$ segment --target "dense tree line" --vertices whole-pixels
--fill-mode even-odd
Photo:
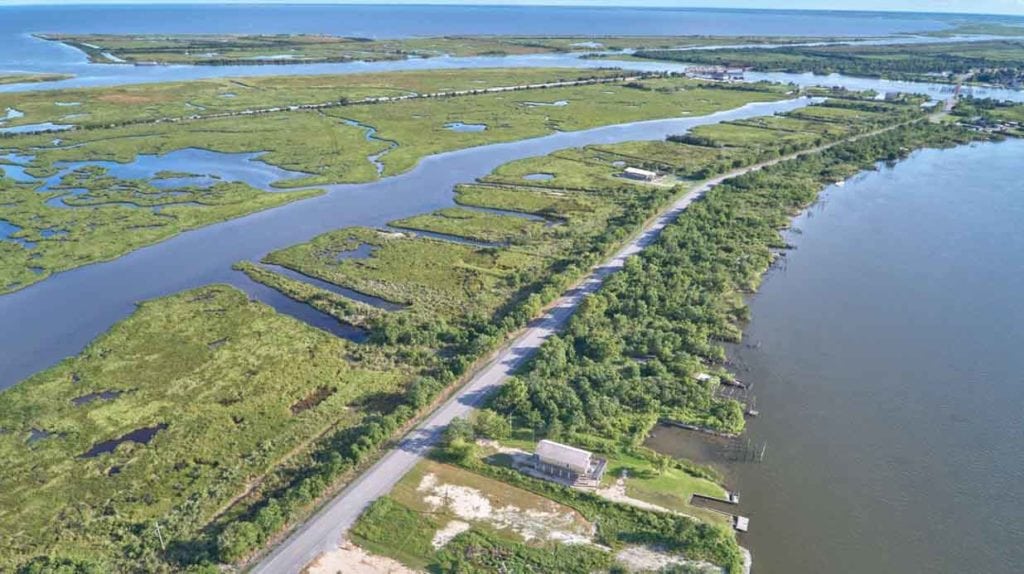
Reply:
[[[697,380],[696,373],[722,366],[725,356],[720,341],[737,341],[748,312],[742,297],[755,289],[773,259],[772,250],[785,247],[779,232],[796,212],[810,204],[823,186],[874,166],[876,162],[897,160],[914,148],[967,142],[972,136],[959,128],[923,123],[884,133],[738,177],[712,190],[663,232],[657,243],[633,258],[578,310],[564,334],[549,339],[523,375],[507,384],[491,402],[497,412],[514,417],[550,436],[571,433],[591,434],[633,442],[641,440],[659,418],[678,419],[724,431],[736,432],[743,428],[742,412],[736,402],[715,399],[715,379]]]
[[[822,75],[837,73],[849,75],[901,79],[916,79],[930,74],[932,80],[942,80],[941,73],[958,75],[979,72],[973,80],[989,82],[1018,82],[1022,71],[1021,60],[1006,56],[1015,52],[1024,54],[1024,45],[1016,41],[994,41],[966,46],[962,44],[873,46],[792,46],[769,49],[752,48],[691,51],[650,50],[636,52],[636,57],[685,62],[694,64],[733,67],[750,67],[760,71],[802,73],[811,72]]]

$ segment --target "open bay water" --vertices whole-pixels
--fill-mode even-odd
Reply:
[[[53,87],[91,86],[249,75],[337,73],[442,67],[501,66],[504,58],[432,58],[429,63],[418,60],[368,63],[246,66],[170,66],[148,67],[88,63],[84,53],[63,44],[41,40],[31,35],[39,33],[123,33],[258,34],[315,33],[376,38],[470,34],[475,35],[748,35],[876,37],[949,28],[950,16],[930,14],[890,14],[858,12],[585,7],[330,5],[210,5],[99,6],[0,6],[0,72],[42,72],[76,74],[75,80],[47,84]],[[3,90],[26,89],[22,86],[5,86]]]
[[[729,349],[737,377],[753,385],[760,416],[748,423],[753,443],[768,441],[764,463],[727,463],[707,453],[706,442],[685,431],[658,429],[649,444],[664,452],[693,455],[719,466],[742,496],[737,512],[751,518],[751,531],[740,540],[753,551],[755,574],[973,573],[1010,574],[1021,572],[1024,561],[1024,457],[1020,451],[1024,436],[1024,290],[1024,181],[1019,177],[1024,140],[921,151],[895,166],[860,174],[841,187],[832,186],[815,206],[796,219],[786,241],[796,246],[766,277],[761,289],[749,301],[753,315],[742,344]]]

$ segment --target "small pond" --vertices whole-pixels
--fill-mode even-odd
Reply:
[[[77,406],[87,404],[96,401],[109,401],[118,398],[122,393],[122,391],[102,391],[100,392],[95,392],[72,399],[72,403]]]
[[[563,107],[569,104],[569,100],[560,100],[552,102],[532,102],[534,101],[522,102],[528,107]]]
[[[555,176],[549,173],[531,173],[533,174],[528,174],[522,177],[524,180],[533,181],[548,181],[553,180]]]
[[[13,119],[19,118],[24,116],[24,113],[16,109],[12,108],[6,108],[4,116],[0,118],[0,122]]]
[[[456,132],[481,132],[487,129],[487,124],[469,124],[461,122],[451,122],[444,125],[444,128]]]
[[[11,237],[16,233],[20,232],[22,228],[13,224],[6,220],[0,219],[0,240],[11,241],[16,243],[27,249],[31,249],[35,247],[36,243],[20,238]]]
[[[98,443],[94,445],[86,452],[79,457],[82,458],[92,458],[105,453],[111,453],[120,445],[127,442],[134,442],[140,444],[148,444],[156,435],[160,431],[168,427],[167,423],[161,423],[150,427],[145,427],[134,430],[118,438]]]
[[[364,259],[370,257],[376,248],[376,246],[366,243],[361,243],[354,249],[338,252],[335,256],[335,260],[340,261],[351,259]]]
[[[26,134],[50,131],[62,131],[71,129],[75,126],[64,124],[55,124],[51,122],[44,122],[46,123],[31,124],[2,128],[0,128],[0,134]]]

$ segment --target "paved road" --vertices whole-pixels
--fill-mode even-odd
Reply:
[[[431,414],[374,465],[346,488],[251,570],[252,573],[267,574],[297,573],[322,553],[337,548],[344,535],[370,503],[391,490],[399,480],[417,464],[438,441],[444,428],[455,418],[465,417],[475,409],[532,355],[547,338],[563,329],[572,314],[586,296],[597,291],[607,277],[623,267],[627,258],[636,254],[654,241],[665,227],[678,217],[689,205],[713,187],[729,179],[806,154],[818,152],[840,144],[890,130],[898,126],[889,127],[733,171],[707,181],[678,199],[655,218],[633,239],[608,260],[598,266],[579,284],[568,291],[553,304],[545,314],[531,322],[529,326],[435,412]]]

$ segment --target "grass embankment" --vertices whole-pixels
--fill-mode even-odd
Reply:
[[[378,138],[397,142],[397,147],[381,159],[387,176],[412,168],[424,155],[468,147],[614,123],[687,114],[700,115],[753,102],[783,98],[782,88],[734,89],[708,86],[680,78],[650,80],[639,87],[605,84],[356,105],[320,110],[281,112],[180,122],[133,124],[62,132],[57,146],[53,134],[30,134],[2,138],[6,149],[20,154],[20,168],[31,177],[54,176],[62,162],[100,161],[133,162],[139,154],[162,154],[185,148],[199,148],[228,153],[267,151],[259,159],[303,175],[273,183],[280,187],[372,180],[380,176],[367,157],[389,148],[390,142],[367,138],[364,129],[345,122],[348,117],[379,128]],[[156,190],[146,181],[115,180],[92,171],[70,176],[62,188],[86,187],[89,195],[67,200],[70,209],[46,204],[57,192],[34,193],[37,183],[0,179],[0,218],[22,228],[14,237],[31,243],[3,242],[2,249],[9,254],[0,267],[0,291],[24,287],[54,272],[108,259],[184,231],[309,196],[309,192],[287,195],[266,194],[240,184],[219,184],[207,190],[192,189]],[[129,121],[161,114],[195,100],[205,103],[227,88],[248,105],[287,101],[325,101],[351,92],[481,88],[505,82],[539,82],[578,77],[579,71],[551,70],[515,71],[501,76],[493,70],[464,70],[451,72],[392,74],[319,79],[299,78],[285,88],[280,79],[204,82],[0,95],[0,104],[20,108],[32,121],[61,119],[51,111],[71,109],[56,103],[79,103],[73,109],[91,121]],[[489,129],[478,133],[458,133],[443,127],[448,121],[485,122]],[[569,101],[565,107],[534,106],[533,102]],[[160,213],[127,205],[166,206]]]
[[[0,554],[11,568],[24,559],[103,561],[105,570],[178,571],[220,561],[237,562],[310,510],[311,504],[351,472],[481,358],[631,234],[678,190],[626,181],[607,171],[582,189],[557,189],[492,182],[459,187],[460,203],[555,217],[564,222],[507,247],[483,248],[420,238],[387,236],[369,229],[342,229],[267,258],[324,279],[411,304],[398,312],[373,311],[251,265],[245,270],[256,279],[371,332],[365,345],[338,341],[286,319],[226,288],[212,288],[213,300],[182,295],[150,303],[80,355],[5,393],[0,410],[0,445],[19,471],[0,475],[3,489],[22,498],[2,505],[3,530],[21,533]],[[770,259],[765,244],[777,245],[777,228],[796,205],[810,200],[820,181],[779,174],[765,190],[726,194],[742,204],[702,203],[690,235],[656,251],[660,265],[636,258],[580,310],[568,333],[545,346],[527,375],[510,383],[492,405],[521,426],[586,445],[594,434],[622,444],[638,440],[661,416],[732,430],[743,424],[735,403],[718,399],[711,384],[698,382],[691,375],[722,356],[714,341],[736,336],[735,320],[742,316],[739,292]],[[669,534],[682,536],[669,548],[729,560],[730,537],[687,520],[644,514],[566,492],[548,493],[497,470],[496,478],[573,507],[587,517],[599,512],[602,540],[660,541]],[[129,444],[94,459],[76,459],[94,444],[164,423],[149,446]],[[697,145],[666,141],[657,157],[678,178],[700,171],[687,157]],[[558,179],[580,182],[594,166],[586,147],[576,162],[536,158]],[[472,220],[468,236],[505,233],[523,223],[519,217],[490,214]],[[763,143],[742,153],[708,144],[704,157],[754,160],[792,148],[780,139],[774,151]],[[452,542],[450,564],[463,560],[470,549],[493,544],[475,534]],[[888,103],[866,118],[894,122],[918,107]],[[608,162],[629,161],[633,146],[602,146],[595,153]],[[123,395],[78,406],[67,404],[72,398],[106,390],[125,390]],[[73,476],[85,476],[83,490],[61,499],[54,495]],[[364,260],[342,256],[365,242],[375,247]],[[28,444],[31,427],[59,434]],[[408,225],[434,228],[444,213]],[[695,133],[713,143],[716,127],[710,126]],[[822,121],[814,130],[834,134],[834,121]],[[868,129],[850,119],[847,134]],[[544,554],[524,549],[542,563]],[[102,474],[117,465],[121,474]]]
[[[376,39],[305,34],[283,35],[226,35],[180,34],[174,35],[46,34],[39,37],[67,44],[85,52],[93,63],[146,63],[212,65],[269,64],[279,65],[332,62],[397,60],[411,57],[466,56],[497,56],[589,51],[598,49],[611,50],[721,45],[730,43],[753,44],[766,42],[781,43],[812,40],[807,38],[732,37],[710,36],[649,37],[641,36],[602,37],[586,36],[451,36],[395,39]]]
[[[75,75],[69,74],[35,73],[37,74],[22,73],[24,74],[0,74],[0,85],[27,83],[37,83],[58,81],[70,79]]]
[[[759,71],[827,74],[838,73],[856,76],[880,77],[889,79],[949,82],[962,81],[1001,85],[1019,85],[1024,75],[1024,43],[1016,38],[968,42],[876,45],[794,46],[766,49],[730,49],[680,52],[651,50],[638,52],[633,56],[638,58],[677,61],[701,65],[749,67]]]
[[[223,507],[296,449],[328,429],[351,429],[376,412],[380,396],[403,392],[413,375],[395,361],[384,369],[367,367],[345,358],[357,346],[279,314],[227,286],[211,286],[148,302],[76,356],[3,392],[0,404],[0,451],[5,462],[0,477],[0,569],[7,571],[26,557],[54,552],[63,556],[111,558],[104,571],[160,570],[203,550],[185,545]],[[160,424],[167,425],[146,445],[126,441],[110,453],[84,457],[94,445]],[[158,537],[169,545],[164,551]]]

